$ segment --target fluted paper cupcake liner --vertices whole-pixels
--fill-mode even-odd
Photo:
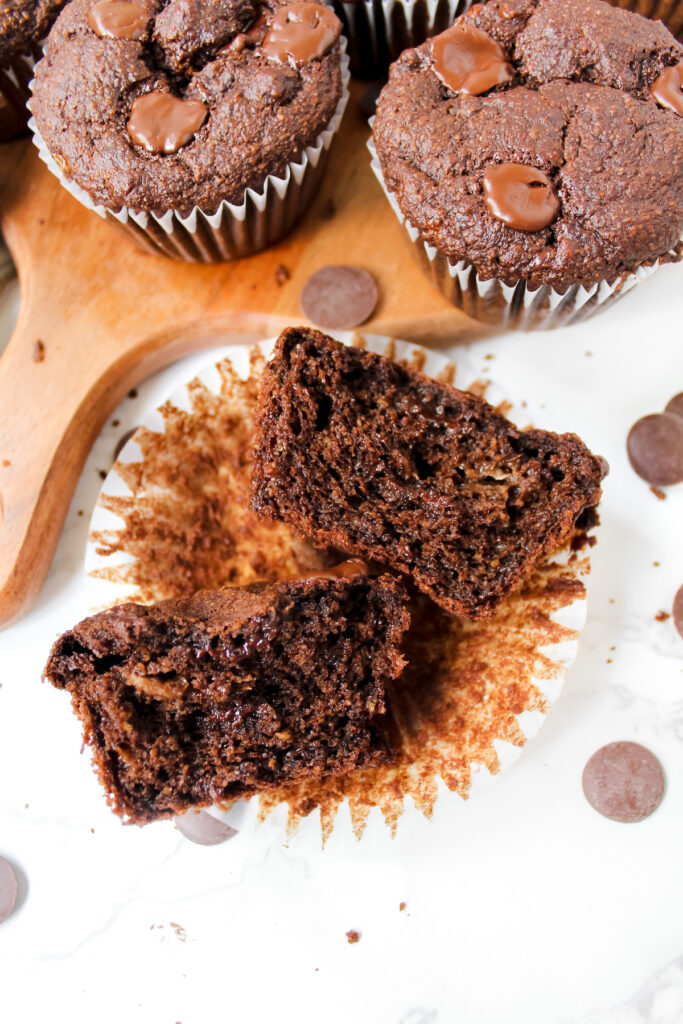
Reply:
[[[443,31],[451,25],[454,19],[471,7],[472,0],[332,0],[335,12],[342,21],[344,33],[348,41],[352,75],[363,78],[376,78],[386,74],[389,66],[405,49],[419,45],[428,38]]]
[[[29,115],[26,105],[30,95],[30,83],[32,79],[34,66],[41,54],[41,49],[37,46],[33,52],[20,55],[11,64],[0,67],[0,142],[8,141],[25,131],[28,125]]]
[[[333,139],[339,127],[349,98],[348,85],[350,76],[345,41],[341,36],[341,64],[342,94],[332,119],[312,145],[306,147],[299,161],[289,163],[283,176],[268,175],[260,191],[248,187],[241,203],[223,202],[212,215],[196,207],[186,215],[172,209],[162,214],[123,208],[117,212],[96,204],[85,190],[68,178],[53,158],[32,116],[29,124],[39,156],[70,194],[90,210],[133,235],[146,250],[184,261],[204,263],[220,262],[252,255],[275,244],[289,232],[306,211],[321,181]]]
[[[558,695],[576,653],[586,614],[586,595],[581,583],[588,571],[589,545],[580,556],[568,545],[540,568],[528,588],[506,598],[497,617],[462,625],[436,608],[425,609],[435,634],[421,638],[426,645],[407,657],[421,666],[431,650],[440,681],[430,696],[429,681],[419,676],[420,700],[413,705],[409,689],[391,698],[410,741],[404,744],[400,763],[328,780],[310,780],[225,807],[212,806],[209,814],[239,831],[229,845],[290,841],[319,848],[322,836],[334,848],[351,848],[361,833],[372,842],[417,816],[448,815],[461,800],[482,793],[519,757],[526,742],[538,732]],[[276,339],[253,345],[233,345],[214,353],[212,362],[196,376],[182,362],[165,372],[167,400],[141,418],[142,426],[123,448],[104,483],[93,513],[86,562],[87,584],[83,614],[129,600],[147,602],[177,595],[178,576],[165,576],[169,550],[183,552],[188,541],[183,522],[207,522],[202,543],[213,560],[212,540],[220,537],[221,572],[234,583],[250,583],[264,567],[251,556],[275,545],[281,577],[311,570],[313,550],[287,541],[289,527],[259,520],[256,537],[248,519],[248,460],[232,458],[231,437],[241,450],[255,427],[259,377]],[[340,333],[337,339],[409,364],[426,375],[481,392],[477,364],[459,348],[455,365],[447,354],[385,337]],[[512,419],[526,423],[535,410],[511,401],[494,383],[486,384],[486,400],[503,406]],[[206,438],[217,438],[212,473],[207,476]],[[203,574],[195,554],[192,558],[192,588]],[[452,647],[445,632],[457,629],[457,643]],[[180,460],[186,468],[179,478],[171,468]],[[204,501],[213,511],[205,517],[198,512]],[[559,577],[568,582],[563,587],[552,586]]]
[[[387,188],[374,144],[371,137],[367,143],[372,157],[371,166],[396,216],[406,230],[416,257],[423,269],[447,300],[475,319],[506,328],[524,330],[543,330],[577,323],[606,308],[631,290],[635,285],[651,276],[660,267],[660,259],[643,265],[633,272],[623,274],[611,282],[604,280],[585,286],[579,282],[560,293],[548,284],[532,288],[522,279],[508,283],[501,279],[480,277],[474,265],[464,260],[454,263],[434,246],[428,243],[402,212],[393,193]]]

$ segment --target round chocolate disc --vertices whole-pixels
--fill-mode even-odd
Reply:
[[[368,272],[357,266],[337,265],[330,265],[320,269],[309,278],[302,291],[300,301],[302,312],[313,324],[326,329],[350,329],[363,323],[372,315],[378,300],[378,292],[374,279]]]
[[[0,923],[4,922],[11,914],[15,906],[17,895],[17,881],[13,870],[9,863],[4,859],[0,857]]]
[[[672,612],[673,621],[676,629],[681,637],[683,638],[683,584],[678,590],[674,598]]]
[[[670,399],[665,408],[665,412],[668,413],[683,417],[683,392],[680,392]]]
[[[199,845],[207,846],[220,844],[237,835],[237,830],[228,825],[204,810],[195,811],[191,810],[184,815],[175,817],[174,824],[184,837]]]
[[[683,417],[669,412],[648,415],[637,421],[630,429],[627,440],[627,450],[630,463],[637,474],[649,483],[656,486],[666,486],[683,481]]]
[[[584,769],[582,783],[584,795],[593,808],[604,816],[618,822],[627,823],[640,821],[654,812],[661,802],[665,787],[665,778],[660,762],[648,749],[639,744],[628,741],[617,741],[600,748],[588,761]]]

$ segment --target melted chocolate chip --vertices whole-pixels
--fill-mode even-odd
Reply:
[[[677,592],[674,598],[672,610],[673,621],[676,629],[680,636],[683,638],[683,584]]]
[[[550,178],[544,171],[528,165],[509,163],[489,165],[483,177],[484,196],[487,207],[495,218],[515,229],[530,232],[538,231],[549,225],[556,217],[560,209],[560,203]]]
[[[502,47],[483,31],[472,25],[460,24],[453,26],[432,39],[433,71],[448,88],[455,92],[463,92],[473,95],[479,95],[512,79],[514,72]]]
[[[683,392],[681,392],[671,398],[665,408],[665,412],[673,414],[683,418]]]
[[[175,817],[174,824],[184,837],[197,844],[206,846],[215,845],[222,843],[238,834],[237,830],[221,821],[205,810],[191,811],[183,815]]]
[[[652,96],[659,105],[674,111],[678,116],[683,116],[683,61],[676,65],[668,68],[655,80],[650,90]]]
[[[305,284],[301,294],[300,304],[303,313],[310,321],[320,327],[331,329],[349,329],[361,324],[371,316],[376,306],[378,299],[377,287],[373,278],[368,272],[357,266],[331,265],[322,268],[312,275]]]
[[[262,45],[262,52],[268,58],[283,63],[292,62],[299,65],[315,59],[319,59],[330,50],[340,36],[341,23],[331,9],[322,4],[306,2],[296,2],[280,7],[276,12]]]
[[[141,40],[145,37],[150,19],[150,15],[144,6],[131,0],[102,0],[90,9],[87,20],[89,25],[98,36],[117,39]]]
[[[632,467],[638,475],[649,483],[659,487],[683,482],[683,417],[668,412],[658,414],[651,414],[640,419],[631,427],[627,439],[627,454]]]
[[[0,858],[0,923],[4,922],[11,914],[15,906],[17,894],[17,880],[11,866],[4,858]]]
[[[143,147],[149,152],[169,154],[174,153],[193,139],[195,134],[206,120],[208,109],[202,101],[181,99],[169,93],[156,91],[136,98],[132,105],[131,114],[128,124],[128,132],[135,143]]]
[[[593,808],[605,817],[619,822],[628,823],[640,821],[654,812],[661,802],[664,793],[665,781],[663,770],[659,761],[648,749],[636,743],[620,741],[609,744],[599,749],[589,760],[584,769],[582,781],[584,795]]]

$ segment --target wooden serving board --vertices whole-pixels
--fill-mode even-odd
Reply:
[[[285,325],[305,322],[298,304],[302,286],[313,271],[329,263],[359,264],[372,272],[380,288],[380,300],[375,315],[363,330],[432,344],[470,340],[490,332],[449,305],[422,274],[399,225],[371,171],[366,144],[368,128],[359,103],[363,87],[353,83],[349,106],[333,149],[324,184],[305,220],[282,244],[250,259],[210,266],[185,265],[142,252],[129,237],[86,210],[63,189],[39,159],[29,139],[0,147],[0,210],[2,229],[19,271],[22,304],[16,329],[0,361],[0,623],[6,625],[28,611],[44,582],[78,477],[93,441],[110,412],[138,381],[192,350],[219,343],[228,335],[243,333],[277,334]],[[290,273],[290,279],[278,285],[276,270],[282,263]],[[38,340],[44,345],[44,359],[36,361]]]

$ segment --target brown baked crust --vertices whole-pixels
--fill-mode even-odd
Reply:
[[[49,29],[67,0],[0,0],[0,66],[10,65],[17,57],[27,54],[31,54],[47,34]]]
[[[116,814],[140,824],[291,781],[348,771],[382,762],[387,757],[385,686],[400,674],[404,663],[397,646],[409,622],[403,585],[390,576],[373,577],[363,574],[345,578],[312,577],[274,584],[210,591],[149,606],[125,604],[88,618],[62,636],[53,647],[44,678],[68,692],[93,752],[94,767]]]
[[[490,615],[501,600],[526,580],[537,564],[567,539],[581,513],[599,503],[605,466],[575,435],[534,430],[520,431],[481,398],[445,385],[373,353],[343,345],[316,331],[301,328],[284,330],[264,372],[260,401],[260,429],[254,459],[252,507],[262,515],[283,520],[317,546],[331,546],[375,560],[412,577],[417,586],[450,613],[474,619]]]
[[[249,0],[192,0],[198,14],[179,36],[172,14],[184,0],[173,0],[162,8],[162,0],[140,0],[151,13],[147,36],[141,41],[99,38],[86,21],[95,0],[71,0],[50,34],[46,56],[37,66],[32,108],[40,132],[51,152],[72,179],[98,203],[117,211],[123,206],[160,213],[173,209],[185,213],[198,205],[206,213],[214,213],[223,200],[240,203],[247,188],[261,189],[268,174],[281,175],[325,129],[334,114],[342,92],[339,43],[319,60],[310,60],[297,68],[265,59],[256,48],[226,49],[233,38],[263,14],[268,22],[283,0],[273,0],[257,7]],[[173,154],[150,153],[132,143],[126,127],[134,99],[156,89],[169,90],[182,98],[202,101],[210,109],[205,123],[188,144]]]
[[[594,0],[491,0],[471,8],[460,20],[478,27],[502,44],[516,71],[512,83],[477,97],[449,91],[432,71],[430,43],[404,53],[391,69],[389,82],[380,96],[373,134],[386,185],[411,223],[452,262],[469,260],[483,279],[525,280],[533,287],[547,283],[562,291],[576,282],[614,281],[619,275],[659,259],[680,258],[679,239],[683,230],[683,120],[654,102],[648,88],[663,69],[683,58],[683,48],[662,25]],[[527,163],[549,173],[561,201],[560,215],[546,228],[532,233],[514,230],[493,217],[482,198],[482,176],[488,163]]]

